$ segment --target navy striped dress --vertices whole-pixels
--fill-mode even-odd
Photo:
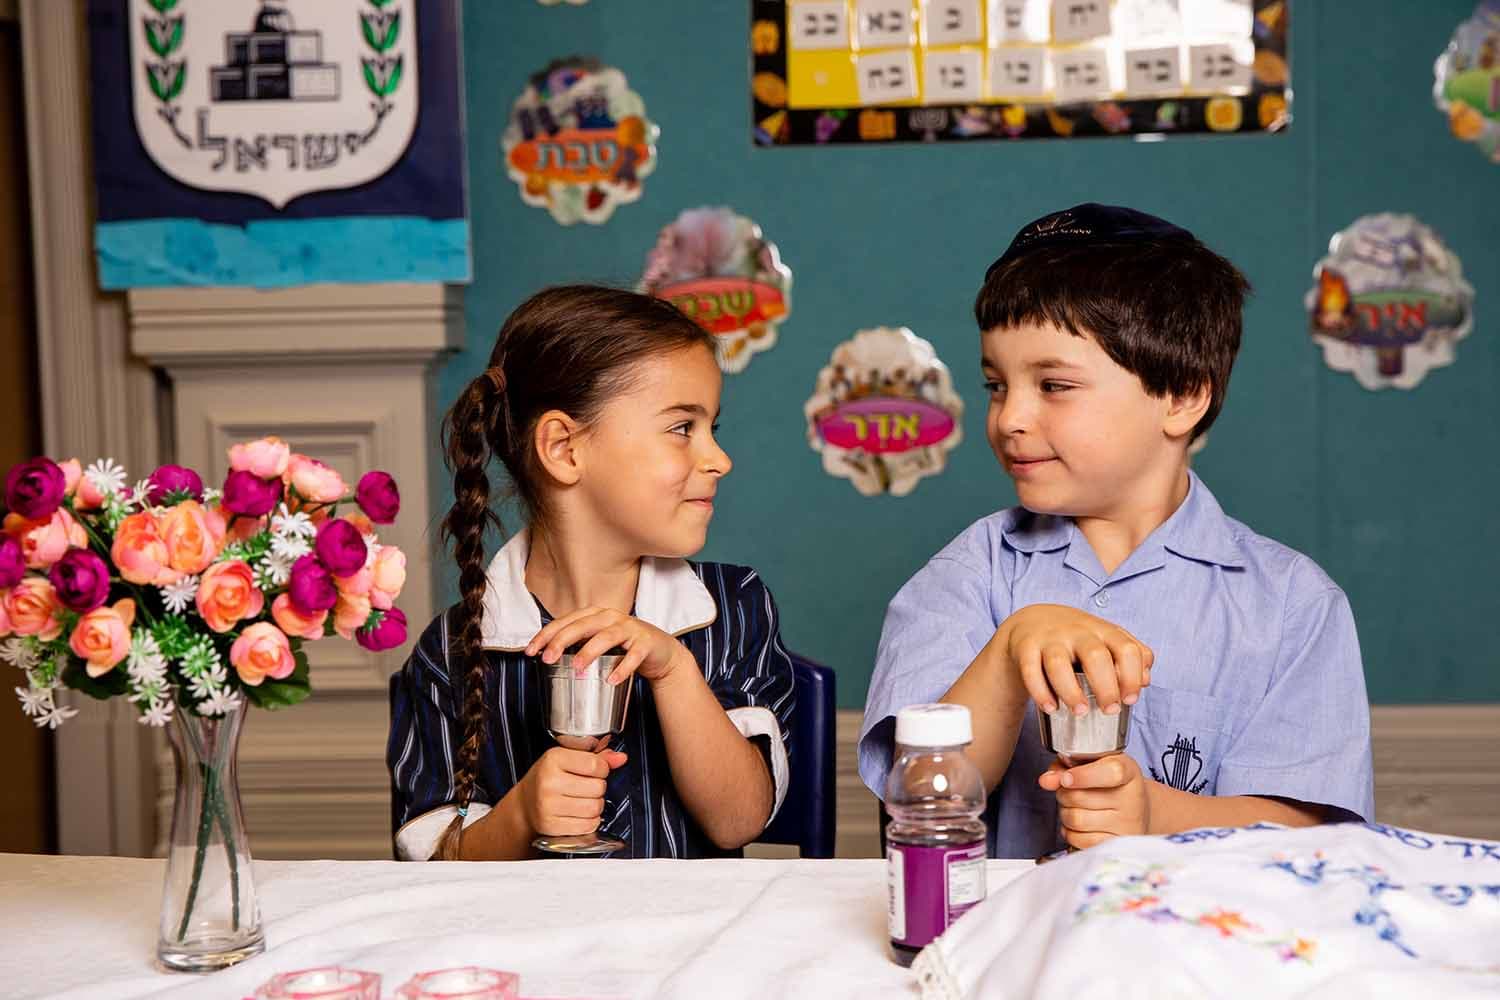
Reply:
[[[779,739],[789,760],[794,694],[792,664],[779,635],[777,609],[770,593],[753,569],[725,564],[689,563],[716,603],[719,613],[711,624],[677,636],[692,653],[720,704],[735,718],[738,710],[751,710],[772,733],[752,736],[773,775],[771,739]],[[428,625],[395,683],[387,759],[393,778],[392,835],[410,822],[455,803],[454,762],[464,737],[462,675],[450,655],[452,608]],[[667,754],[649,682],[636,675],[625,727],[610,748],[628,753],[628,761],[609,776],[600,831],[623,840],[628,847],[612,857],[657,858],[736,857],[743,852],[716,847],[688,813],[673,787]],[[496,804],[554,744],[546,729],[543,678],[537,659],[489,648],[485,685],[488,731],[480,751],[474,803]]]

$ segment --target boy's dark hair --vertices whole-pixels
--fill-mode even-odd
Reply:
[[[547,515],[533,440],[534,429],[542,414],[557,409],[588,425],[608,402],[636,385],[641,361],[694,346],[714,351],[714,337],[665,300],[605,287],[579,285],[548,288],[525,301],[510,315],[499,334],[487,366],[462,391],[442,423],[446,460],[454,476],[455,499],[442,524],[444,540],[451,542],[460,573],[461,598],[450,619],[454,689],[462,690],[464,735],[455,764],[454,783],[459,814],[442,834],[436,858],[458,859],[464,814],[472,798],[485,726],[484,692],[487,663],[482,641],[482,607],[486,590],[485,537],[489,527],[502,527],[491,502],[489,463],[498,459],[509,475],[511,487],[532,521]]]
[[[1037,248],[991,268],[975,301],[975,317],[982,332],[1028,324],[1049,323],[1076,336],[1091,335],[1114,362],[1139,377],[1148,395],[1187,395],[1207,383],[1211,392],[1210,405],[1192,433],[1195,440],[1208,430],[1222,408],[1242,331],[1242,308],[1251,285],[1236,267],[1194,238],[1133,240],[1126,242],[1076,242]]]

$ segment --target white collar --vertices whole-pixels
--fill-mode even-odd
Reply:
[[[481,628],[483,648],[507,651],[523,650],[542,627],[539,607],[525,584],[525,568],[529,551],[529,531],[522,530],[501,548],[488,567]],[[642,558],[635,601],[635,616],[674,636],[705,627],[717,618],[717,604],[686,559],[646,557]]]

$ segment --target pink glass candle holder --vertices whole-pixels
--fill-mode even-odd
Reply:
[[[380,1000],[382,979],[379,974],[336,967],[321,967],[279,974],[262,986],[256,995],[257,1000]]]
[[[416,974],[397,991],[397,1000],[518,1000],[519,977],[512,973],[476,967],[465,967]]]

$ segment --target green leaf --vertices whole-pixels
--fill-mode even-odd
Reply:
[[[367,1],[378,8],[383,8],[392,0],[369,0]]]
[[[178,0],[148,0],[151,6],[159,13],[165,14],[176,7]]]
[[[400,26],[401,15],[398,10],[394,15],[384,37],[381,44],[374,46],[382,53],[392,48],[398,39]]]
[[[362,14],[360,18],[361,28],[366,44],[378,50],[380,47],[370,15],[366,14]]]
[[[177,63],[174,78],[168,90],[167,96],[163,99],[169,102],[176,99],[180,94],[185,84],[186,70],[186,60]]]
[[[248,700],[259,707],[271,710],[285,708],[305,700],[310,696],[309,665],[305,652],[299,649],[293,653],[296,665],[291,675],[281,680],[268,679],[258,686],[244,686],[243,691]]]
[[[116,668],[97,678],[90,677],[83,662],[75,659],[70,661],[63,675],[63,682],[68,686],[98,700],[104,700],[127,693],[129,684],[125,670]]]
[[[362,60],[362,64],[363,76],[368,89],[374,94],[378,96],[381,94],[380,86],[374,74],[373,63],[369,60]]]
[[[384,88],[381,92],[382,97],[387,96],[395,92],[401,81],[404,62],[403,57],[398,56],[395,61],[395,65],[388,78]]]
[[[149,85],[153,93],[159,101],[167,101],[166,88],[157,72],[153,72],[154,68],[161,65],[148,63],[145,67]],[[108,529],[112,530],[116,526],[107,524]]]

